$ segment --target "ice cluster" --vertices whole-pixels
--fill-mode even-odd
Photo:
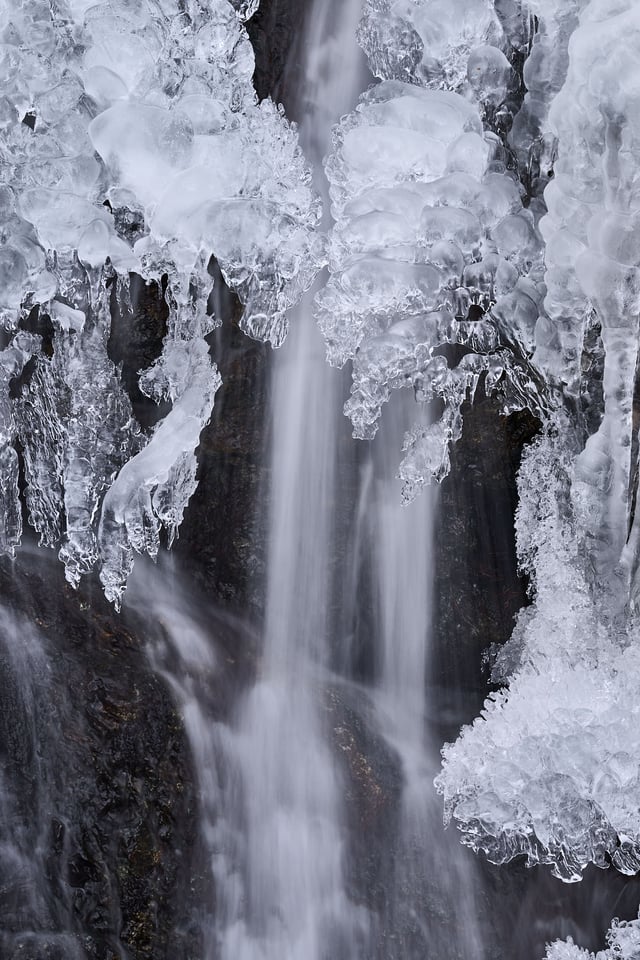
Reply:
[[[509,97],[515,74],[504,50],[513,55],[524,29],[522,16],[512,12],[514,43],[510,42],[492,5],[480,0],[466,0],[463,11],[452,18],[441,2],[372,2],[366,8],[359,36],[375,72],[385,79],[362,96],[359,106],[334,131],[333,150],[326,163],[335,222],[329,242],[330,279],[317,298],[317,313],[331,363],[339,365],[353,359],[353,389],[345,410],[353,423],[355,437],[370,439],[376,432],[382,407],[394,389],[411,386],[418,401],[443,400],[443,415],[428,428],[418,426],[405,437],[405,456],[400,469],[406,499],[411,499],[424,483],[444,478],[449,468],[449,444],[462,434],[462,403],[473,398],[478,385],[500,397],[505,413],[527,406],[545,406],[531,362],[535,328],[544,295],[541,238],[538,229],[539,207],[524,208],[522,184],[508,168],[509,154],[495,129],[497,112]]]
[[[293,128],[271,101],[258,102],[252,84],[253,50],[241,21],[255,11],[258,1],[136,0],[24,0],[19,4],[3,0],[0,4],[0,318],[6,349],[1,353],[3,510],[0,516],[0,551],[11,553],[21,536],[16,440],[22,447],[29,518],[45,545],[58,545],[71,583],[97,565],[108,597],[118,604],[137,550],[156,555],[163,527],[171,542],[195,485],[195,447],[209,417],[220,380],[205,339],[218,320],[207,311],[212,256],[244,306],[240,324],[249,335],[280,345],[286,333],[286,311],[313,279],[321,259],[316,227],[321,212]],[[148,434],[138,426],[108,350],[114,296],[126,305],[130,272],[162,284],[170,314],[161,358],[141,374],[140,388],[147,397],[172,404],[169,414]],[[51,343],[26,332],[52,325]]]
[[[578,881],[587,862],[606,868],[610,863],[628,875],[640,870],[640,703],[637,696],[637,678],[640,674],[640,649],[637,624],[610,608],[604,589],[596,597],[570,505],[573,457],[563,434],[548,432],[528,449],[520,474],[520,502],[517,521],[518,550],[523,568],[535,581],[536,603],[520,613],[513,637],[498,656],[493,677],[500,681],[512,675],[508,687],[495,692],[486,702],[481,716],[443,751],[444,765],[436,784],[444,796],[446,819],[454,818],[463,833],[464,842],[499,864],[523,853],[530,863],[550,863],[554,874],[566,881]]]
[[[640,871],[640,697],[640,625],[638,619],[638,434],[635,392],[640,308],[638,159],[640,152],[640,9],[634,0],[592,0],[587,4],[566,3],[566,15],[577,23],[567,45],[564,80],[541,122],[545,140],[556,144],[555,174],[543,194],[548,211],[539,224],[545,243],[545,300],[536,328],[534,362],[562,398],[562,404],[546,418],[543,434],[526,453],[519,477],[518,548],[521,566],[531,579],[534,604],[519,615],[514,635],[494,663],[494,679],[506,685],[487,700],[482,715],[443,751],[444,765],[436,784],[445,798],[445,814],[461,828],[464,842],[499,863],[523,853],[530,863],[548,863],[563,880],[576,881],[589,862],[630,874]],[[638,922],[613,928],[610,950],[598,957],[639,956]],[[550,947],[549,959],[591,956],[570,943]],[[558,20],[560,7],[536,2]]]
[[[447,0],[366,0],[359,32],[359,40],[368,57],[374,74],[383,78],[391,78],[463,92],[471,85],[483,102],[503,103],[512,77],[511,66],[506,54],[513,48],[526,43],[529,30],[529,20],[517,0],[505,0],[495,3],[484,0],[461,0],[457,2],[454,16]]]
[[[537,355],[545,372],[562,383],[565,394],[579,401],[583,392],[584,343],[594,325],[599,333],[603,402],[598,412],[600,422],[592,424],[584,448],[574,462],[572,502],[585,548],[591,556],[598,579],[609,578],[612,570],[629,584],[631,604],[635,604],[640,587],[637,576],[638,524],[634,519],[635,489],[637,478],[637,426],[634,422],[634,397],[638,351],[640,302],[640,189],[638,185],[638,157],[640,153],[640,84],[637,52],[640,39],[640,13],[636,3],[592,1],[583,12],[580,26],[571,37],[569,70],[565,85],[552,104],[549,119],[559,138],[555,178],[544,193],[549,212],[541,224],[547,250],[545,317],[537,332]]]
[[[566,941],[557,941],[548,946],[545,960],[636,960],[640,955],[640,920],[622,921],[615,919],[607,935],[608,948],[595,954],[581,948],[575,944],[571,937]]]
[[[526,92],[523,101],[515,114],[508,136],[509,145],[517,157],[522,175],[526,178],[529,191],[535,196],[539,196],[553,172],[556,150],[556,140],[549,123],[549,107],[554,97],[564,85],[568,64],[568,46],[570,37],[577,26],[580,12],[588,0],[528,0],[527,7],[536,25],[531,37],[522,73]]]

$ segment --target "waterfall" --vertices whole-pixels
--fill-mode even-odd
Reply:
[[[205,840],[212,856],[212,876],[216,884],[216,917],[206,923],[206,958],[228,960],[353,960],[367,957],[367,910],[351,901],[344,882],[345,826],[341,801],[344,788],[328,741],[323,700],[330,666],[329,639],[332,596],[332,558],[336,533],[336,441],[342,379],[325,363],[323,343],[307,300],[296,310],[289,338],[275,359],[273,380],[270,515],[264,626],[256,682],[239,697],[226,726],[213,722],[191,673],[195,663],[200,677],[212,674],[210,641],[191,619],[160,604],[162,620],[179,657],[180,671],[164,671],[181,704],[199,772]],[[301,142],[318,169],[329,142],[330,126],[353,104],[363,82],[362,59],[354,40],[362,0],[341,3],[314,3],[306,30],[307,62],[302,100]],[[152,660],[159,666],[157,645],[151,647]],[[221,778],[217,763],[222,755],[225,771]],[[178,679],[185,670],[192,679]]]
[[[381,735],[398,756],[402,783],[393,857],[385,883],[385,902],[381,919],[384,957],[390,960],[414,960],[419,957],[485,957],[476,899],[478,882],[471,856],[441,829],[441,809],[432,781],[439,768],[439,745],[432,726],[436,711],[427,700],[433,687],[431,669],[432,599],[434,569],[433,529],[438,497],[432,489],[409,505],[402,502],[396,464],[403,435],[416,417],[414,398],[400,394],[393,398],[389,415],[375,439],[360,491],[364,504],[358,515],[367,527],[362,562],[372,567],[374,610],[371,642],[374,650],[375,668],[370,695],[375,705],[376,723]]]
[[[295,310],[289,339],[277,354],[273,368],[269,534],[264,621],[255,680],[240,692],[225,718],[216,717],[206,687],[218,670],[215,641],[175,592],[165,601],[151,579],[142,591],[134,585],[129,604],[151,603],[153,619],[163,622],[164,639],[150,644],[151,659],[172,687],[183,712],[198,771],[203,839],[208,852],[216,905],[203,920],[206,958],[228,960],[371,960],[413,960],[422,956],[482,957],[470,859],[452,837],[443,837],[439,804],[432,783],[438,764],[438,746],[429,726],[427,696],[430,660],[433,511],[438,498],[428,494],[404,506],[395,472],[403,437],[415,417],[414,400],[399,396],[369,455],[346,466],[355,490],[346,534],[340,530],[339,487],[339,420],[345,380],[325,363],[323,343],[307,300]],[[393,829],[384,841],[386,870],[382,897],[375,910],[359,901],[347,825],[345,768],[336,755],[336,722],[326,702],[332,696],[345,699],[382,745],[399,780]],[[313,4],[306,32],[307,63],[302,108],[301,143],[315,164],[321,193],[321,160],[328,149],[330,127],[354,101],[366,78],[354,42],[362,5],[357,0],[339,5]],[[373,669],[365,683],[352,675],[349,657],[335,652],[347,639],[331,637],[367,600],[357,586],[367,580],[371,586],[371,635],[365,639]],[[342,575],[349,556],[355,571],[350,578]],[[350,75],[337,67],[349,63]]]
[[[599,958],[640,956],[640,848],[638,687],[640,675],[640,551],[638,395],[640,315],[639,70],[640,6],[633,0],[308,0],[300,25],[297,125],[253,84],[261,0],[0,0],[0,705],[0,960],[492,960],[509,948],[515,959],[591,960],[609,925]],[[509,640],[486,620],[458,657],[484,644],[489,681],[474,679],[486,700],[480,716],[458,715],[454,677],[436,682],[434,610],[443,601],[436,528],[454,550],[461,518],[441,518],[437,489],[487,424],[515,415],[530,425],[507,452],[512,471],[501,504],[509,526],[517,495],[514,553],[529,595]],[[231,605],[247,597],[227,583],[210,598],[186,579],[190,568],[209,586],[226,535],[225,496],[198,504],[192,498],[209,465],[228,455],[235,421],[218,433],[210,425],[217,396],[242,419],[253,400],[229,403],[217,363],[245,335],[278,351],[268,358],[268,445],[232,437],[256,474],[228,513],[260,514],[263,543],[229,518],[235,569],[250,580],[252,615]],[[163,558],[183,528],[188,544],[202,515],[207,558]],[[35,559],[25,521],[62,562],[59,577]],[[532,929],[505,948],[514,905]],[[237,351],[229,375],[251,391],[260,375],[237,369]],[[118,340],[138,345],[120,364]],[[525,602],[523,581],[509,610]]]
[[[251,913],[242,926],[235,925],[223,933],[221,954],[224,960],[282,960],[366,957],[366,912],[349,901],[343,876],[344,828],[341,800],[343,789],[326,734],[322,700],[329,655],[332,555],[335,541],[336,443],[341,381],[325,364],[323,346],[306,301],[296,310],[291,336],[276,358],[273,378],[270,512],[265,619],[262,656],[257,682],[237,709],[233,753],[242,777],[246,836],[246,896]],[[307,25],[301,140],[309,158],[318,166],[328,145],[330,126],[354,101],[361,84],[360,61],[355,44],[355,30],[360,14],[361,0],[338,3],[314,2]]]

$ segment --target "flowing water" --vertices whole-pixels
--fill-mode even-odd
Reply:
[[[386,901],[383,919],[386,935],[384,956],[400,960],[437,956],[484,958],[474,893],[478,889],[472,860],[454,836],[445,835],[442,826],[442,809],[432,784],[439,767],[439,744],[429,722],[430,654],[434,550],[432,540],[437,493],[430,490],[409,505],[402,504],[396,472],[398,454],[405,431],[416,421],[416,407],[411,395],[395,395],[390,415],[373,443],[372,456],[360,493],[367,506],[358,512],[367,528],[365,561],[371,563],[376,603],[372,637],[376,666],[375,681],[371,695],[375,704],[378,729],[400,758],[403,787],[399,802],[400,814],[392,864],[386,886]]]
[[[263,652],[257,682],[239,706],[230,736],[242,786],[245,841],[243,871],[248,915],[221,932],[223,960],[356,958],[366,937],[366,914],[350,902],[344,885],[342,865],[344,853],[340,779],[324,731],[320,705],[322,684],[327,667],[330,595],[330,565],[335,533],[336,429],[340,400],[340,379],[325,363],[323,346],[306,301],[292,319],[292,335],[276,359],[272,401],[271,506]],[[307,28],[308,57],[303,98],[302,144],[318,167],[327,147],[331,123],[354,103],[362,82],[354,32],[360,13],[360,0],[342,3],[315,3]],[[338,67],[350,63],[350,72]]]
[[[36,627],[22,620],[3,606],[0,610],[0,675],[3,693],[3,725],[10,721],[11,728],[2,730],[3,749],[0,758],[0,906],[3,921],[0,933],[0,950],[5,957],[20,946],[39,945],[40,949],[56,947],[70,959],[79,956],[71,938],[57,932],[65,929],[70,905],[61,885],[57,887],[48,857],[49,840],[48,827],[56,810],[60,808],[59,797],[62,787],[52,758],[62,759],[51,743],[48,729],[53,722],[61,723],[63,717],[48,689],[49,660],[42,637]]]
[[[414,399],[399,398],[396,417],[385,425],[357,477],[356,464],[338,463],[343,378],[326,364],[323,344],[306,301],[292,319],[292,332],[276,358],[273,377],[270,515],[264,626],[256,678],[223,721],[214,719],[203,689],[216,667],[210,641],[176,599],[155,602],[154,616],[160,619],[179,662],[171,670],[163,666],[162,642],[151,646],[152,659],[171,684],[183,712],[198,771],[202,801],[203,838],[210,853],[216,904],[206,924],[206,958],[228,960],[362,960],[377,955],[402,960],[441,956],[481,958],[467,861],[454,836],[443,845],[441,810],[432,785],[438,753],[427,726],[425,695],[428,680],[434,496],[426,495],[404,508],[394,474],[403,435],[415,416]],[[357,696],[373,734],[384,743],[402,785],[382,899],[375,912],[361,902],[349,863],[345,770],[336,758],[326,692],[341,687],[347,699]],[[332,124],[354,104],[367,79],[354,38],[362,0],[333,3],[316,0],[306,30],[307,59],[302,108],[301,141],[319,176]],[[372,585],[373,606],[367,655],[374,667],[365,689],[353,682],[332,631],[349,616],[334,613],[337,601],[352,612],[364,602],[357,587],[365,579]],[[332,568],[345,538],[338,521],[344,512],[338,475],[346,469],[359,489],[348,526],[354,542],[343,553],[352,557],[353,575],[344,577]],[[334,674],[336,662],[343,664],[342,676]]]
[[[345,377],[326,363],[324,344],[313,320],[312,292],[291,317],[291,334],[272,362],[267,489],[254,507],[268,514],[268,548],[262,594],[262,621],[256,631],[192,593],[174,559],[154,567],[137,562],[121,620],[82,593],[79,600],[23,550],[14,572],[0,568],[8,594],[0,616],[0,960],[124,960],[196,957],[200,960],[531,960],[542,957],[546,940],[568,935],[597,948],[613,913],[631,917],[637,908],[637,880],[589,874],[577,893],[517,863],[497,874],[461,846],[457,832],[442,829],[442,807],[433,787],[447,711],[446,693],[436,691],[433,638],[436,491],[428,491],[404,507],[395,475],[405,432],[429,411],[420,412],[409,391],[395,391],[375,441],[362,446],[345,437]],[[364,0],[312,0],[304,26],[304,65],[299,85],[300,141],[324,201],[328,228],[330,203],[321,161],[330,148],[331,129],[371,80],[355,38]],[[192,359],[203,359],[198,423],[209,416],[215,386],[202,329]],[[118,391],[104,332],[103,390],[95,390],[89,359],[70,365],[88,374],[86,396]],[[9,355],[5,386],[27,366],[36,342],[20,332],[21,349]],[[21,408],[35,437],[39,423],[28,403]],[[18,494],[18,456],[12,447],[10,476]],[[151,674],[144,669],[138,638],[144,637]],[[22,450],[22,468],[30,456],[26,433]]]

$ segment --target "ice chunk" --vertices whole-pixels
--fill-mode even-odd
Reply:
[[[144,207],[157,203],[172,176],[188,167],[192,161],[194,133],[190,118],[176,110],[169,110],[158,106],[121,102],[100,113],[89,127],[89,134],[94,147],[108,167],[113,168],[112,181],[114,186],[122,186],[132,192]]]
[[[491,45],[500,48],[505,42],[502,26],[492,4],[479,0],[463,0],[456,4],[455,17],[444,0],[368,0],[360,27],[359,40],[369,59],[374,73],[384,78],[394,78],[421,83],[431,81],[435,85],[441,83],[450,89],[459,90],[467,81],[469,62],[474,50]]]
[[[33,375],[22,390],[17,410],[18,429],[23,453],[26,485],[25,498],[30,523],[39,534],[41,545],[53,548],[61,541],[64,528],[64,469],[63,462],[66,445],[65,428],[58,409],[60,386],[57,372],[53,368],[58,365],[39,356]]]
[[[269,100],[259,105],[250,82],[254,64],[251,46],[234,10],[227,0],[218,0],[205,15],[193,12],[180,34],[174,36],[168,21],[155,18],[162,26],[157,39],[167,60],[146,71],[131,66],[136,58],[115,56],[119,27],[92,7],[84,25],[96,43],[86,68],[105,108],[92,121],[89,131],[93,144],[109,170],[112,191],[126,190],[141,207],[151,241],[142,257],[142,274],[151,279],[167,272],[167,262],[174,262],[179,272],[194,271],[213,254],[220,262],[226,281],[236,289],[246,307],[241,325],[250,334],[279,346],[286,332],[285,311],[310,284],[322,260],[322,249],[315,236],[320,211],[293,129]],[[95,70],[107,70],[137,96],[126,100],[115,89],[109,104],[109,78]],[[249,17],[258,4],[237,4],[240,16]],[[167,66],[174,72],[169,85],[158,74]],[[136,41],[148,43],[147,33],[137,28]],[[201,287],[207,283],[205,272],[197,281]]]
[[[570,59],[565,84],[550,108],[549,122],[558,134],[557,177],[545,193],[549,212],[540,225],[548,245],[547,266],[549,281],[545,305],[547,320],[538,328],[536,356],[549,375],[561,377],[566,392],[575,396],[581,392],[581,348],[593,311],[602,331],[604,407],[602,421],[575,464],[574,501],[585,541],[598,573],[605,576],[621,562],[632,582],[632,597],[636,592],[632,543],[628,549],[631,487],[635,466],[632,460],[632,416],[640,303],[640,275],[635,265],[634,242],[638,213],[627,205],[637,179],[635,166],[627,161],[640,145],[639,95],[626,66],[640,37],[640,21],[634,4],[611,7],[588,5],[569,45]]]
[[[536,194],[540,193],[552,174],[555,157],[556,139],[548,120],[549,107],[554,97],[560,90],[565,80],[569,61],[568,47],[570,38],[577,26],[581,9],[586,6],[588,0],[528,0],[527,7],[536,18],[537,29],[531,40],[523,72],[523,77],[527,92],[520,108],[515,115],[509,135],[509,141],[516,153],[522,170],[528,170],[531,178],[531,188]]]
[[[316,298],[318,323],[325,337],[329,362],[339,365],[353,359],[353,388],[345,408],[358,438],[373,438],[384,405],[395,388],[410,387],[423,403],[439,397],[446,404],[441,422],[407,437],[401,470],[405,499],[411,499],[427,481],[443,479],[449,468],[448,446],[461,435],[461,406],[473,396],[482,376],[487,390],[499,393],[506,411],[540,402],[539,386],[529,369],[535,328],[542,300],[542,244],[534,214],[523,209],[519,185],[507,174],[496,174],[491,167],[496,140],[484,138],[480,111],[473,103],[451,90],[427,89],[389,78],[365,93],[354,113],[343,119],[334,132],[334,150],[326,161],[335,223],[328,245],[330,278]],[[503,55],[480,45],[475,63],[495,78],[504,67]],[[463,346],[473,354],[460,358],[446,348]],[[412,6],[416,19],[425,5]]]
[[[635,620],[614,619],[618,599],[592,584],[589,559],[584,556],[570,502],[574,452],[566,437],[554,431],[533,444],[524,459],[519,481],[518,546],[522,567],[535,579],[536,605],[521,612],[515,634],[493,667],[496,680],[510,676],[509,687],[489,697],[480,718],[443,751],[444,767],[436,782],[445,799],[446,816],[455,818],[468,844],[499,864],[524,853],[530,863],[549,863],[555,875],[566,881],[578,881],[590,861],[603,868],[610,863],[630,875],[640,870],[640,821],[635,796],[640,758],[640,743],[633,691],[640,669]]]
[[[577,946],[571,937],[566,941],[557,941],[548,946],[544,960],[635,960],[640,954],[640,920],[624,921],[615,918],[607,935],[608,948],[594,954]]]
[[[478,100],[492,106],[498,105],[505,100],[512,81],[512,67],[502,50],[490,45],[479,45],[472,50],[467,63],[467,74],[468,80]]]
[[[100,575],[107,597],[118,606],[133,564],[134,551],[147,553],[155,558],[158,552],[160,527],[164,525],[172,541],[175,536],[185,508],[195,487],[195,451],[202,430],[211,415],[215,394],[221,382],[218,372],[210,362],[208,346],[204,340],[195,338],[189,341],[172,341],[166,345],[160,363],[155,369],[156,389],[173,399],[172,410],[157,427],[148,443],[140,452],[125,463],[104,498],[98,535],[102,564]]]

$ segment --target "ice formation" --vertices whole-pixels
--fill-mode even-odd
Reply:
[[[607,936],[608,948],[595,954],[581,948],[575,944],[570,937],[567,942],[557,941],[548,947],[545,960],[636,960],[640,954],[640,920],[626,921],[620,921],[615,919]]]
[[[446,818],[453,817],[463,831],[464,842],[499,864],[525,853],[529,863],[550,863],[555,875],[567,881],[579,880],[587,862],[606,868],[610,862],[623,873],[633,874],[640,869],[640,815],[636,798],[640,787],[640,707],[636,697],[640,662],[636,625],[616,616],[602,594],[596,596],[570,507],[572,452],[563,435],[545,435],[530,447],[521,470],[517,534],[521,563],[535,581],[536,604],[521,613],[515,633],[493,668],[496,680],[513,673],[508,686],[489,697],[480,718],[443,751],[444,768],[436,783],[445,797]]]
[[[553,98],[564,84],[568,63],[568,48],[569,40],[578,23],[579,13],[588,0],[528,0],[528,9],[537,26],[532,36],[523,70],[523,80],[526,91],[523,101],[516,112],[508,137],[509,144],[518,158],[521,174],[525,176],[529,191],[535,196],[539,196],[552,174],[555,157],[555,138],[549,124],[548,112]]]
[[[635,396],[640,311],[638,157],[640,150],[640,12],[633,0],[594,0],[584,5],[569,42],[564,82],[546,114],[544,137],[556,141],[555,175],[543,194],[549,211],[539,225],[545,241],[546,297],[536,328],[534,361],[562,398],[562,405],[547,419],[543,434],[526,453],[519,478],[518,547],[522,568],[531,575],[535,603],[520,614],[514,636],[495,662],[494,679],[509,684],[489,698],[480,718],[443,751],[444,768],[436,783],[445,797],[445,812],[462,829],[464,842],[499,863],[525,853],[529,863],[548,863],[563,880],[579,880],[586,865],[613,866],[627,875],[640,871],[640,752],[638,682],[640,676],[637,489],[638,449]],[[613,928],[610,950],[597,957],[639,956],[638,922]],[[548,959],[591,957],[573,944],[551,946]],[[579,4],[567,4],[568,15],[575,16]]]
[[[286,311],[312,280],[319,266],[318,205],[294,130],[271,100],[259,104],[252,85],[253,51],[241,20],[255,12],[258,0],[218,0],[206,6],[176,0],[26,1],[19,5],[0,2],[0,209],[3,225],[0,253],[0,312],[6,348],[0,355],[3,396],[3,525],[0,550],[10,553],[20,539],[16,438],[22,447],[29,518],[45,545],[58,546],[72,584],[97,564],[107,595],[118,604],[136,551],[157,552],[163,526],[172,540],[195,484],[195,451],[201,429],[208,421],[220,381],[205,338],[218,320],[207,313],[211,256],[244,305],[241,325],[249,335],[280,345],[286,333]],[[113,295],[126,302],[130,272],[164,283],[170,316],[161,358],[141,375],[140,388],[148,397],[173,403],[168,416],[148,435],[138,427],[108,351]],[[25,331],[40,328],[45,320],[54,328],[50,344]]]
[[[384,80],[364,94],[358,107],[335,131],[333,151],[326,164],[335,222],[329,245],[330,281],[317,298],[319,323],[326,339],[330,362],[339,365],[353,359],[353,389],[345,411],[352,421],[356,438],[370,438],[375,434],[382,407],[393,389],[412,386],[419,401],[443,400],[443,414],[430,428],[417,427],[405,437],[405,458],[400,469],[406,499],[411,499],[425,482],[445,476],[449,468],[449,444],[461,435],[463,402],[473,398],[481,378],[484,389],[499,396],[505,413],[528,405],[537,410],[545,404],[532,363],[535,327],[543,296],[542,242],[538,230],[539,207],[523,205],[524,189],[508,166],[510,156],[498,134],[500,114],[517,84],[511,61],[524,42],[526,24],[521,13],[504,18],[513,35],[509,38],[493,6],[481,0],[466,0],[463,11],[452,19],[441,2],[372,2],[366,7],[359,37],[374,70]]]

